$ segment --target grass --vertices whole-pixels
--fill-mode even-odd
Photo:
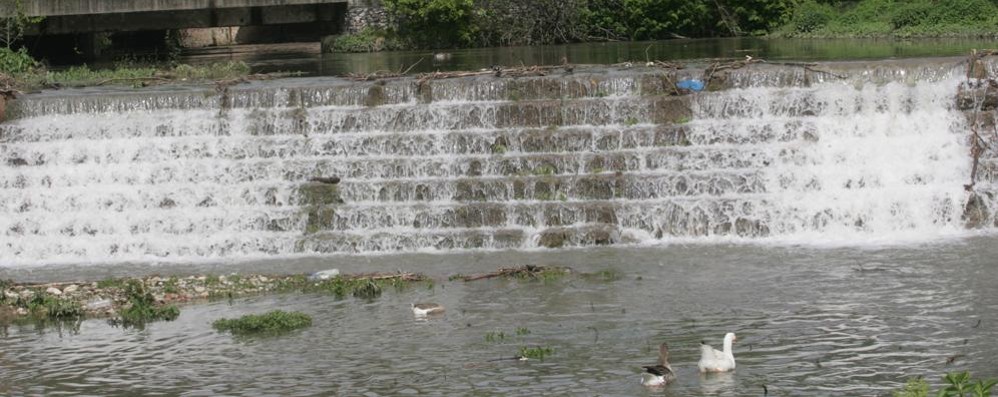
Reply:
[[[147,290],[145,284],[138,280],[129,280],[124,288],[124,291],[129,303],[120,312],[118,318],[112,320],[112,324],[119,324],[126,327],[133,326],[141,327],[148,322],[159,321],[171,321],[179,317],[180,311],[176,305],[158,305],[151,292]]]
[[[27,309],[35,317],[55,319],[64,319],[79,318],[83,316],[84,311],[81,305],[75,302],[63,299],[54,295],[40,291],[36,291],[30,298],[20,298],[15,302],[15,306]]]
[[[988,0],[912,0],[901,2],[890,0],[863,0],[833,4],[808,0],[799,3],[795,8],[787,24],[773,33],[777,36],[790,37],[842,38],[855,37],[888,37],[903,38],[926,37],[998,37],[998,4]]]
[[[36,68],[26,72],[13,75],[17,88],[27,91],[43,88],[64,87],[78,87],[102,85],[115,85],[138,86],[152,83],[175,82],[202,82],[237,78],[249,75],[250,71],[249,66],[242,62],[222,62],[208,65],[182,65],[164,68],[148,66],[123,64],[110,69],[94,69],[85,65],[57,71],[52,71]]]
[[[97,282],[97,288],[101,289],[118,288],[123,288],[128,283],[128,279],[124,278],[110,278],[102,280]]]
[[[280,310],[275,310],[262,314],[254,314],[246,315],[236,319],[220,319],[213,322],[211,326],[220,332],[230,332],[236,335],[271,334],[277,334],[312,326],[312,318],[306,314],[299,312],[287,312]]]
[[[495,143],[490,146],[490,149],[493,154],[503,154],[507,152],[508,148],[503,144],[499,143]]]

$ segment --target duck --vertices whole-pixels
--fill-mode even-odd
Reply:
[[[736,365],[732,350],[732,345],[737,339],[735,333],[728,333],[724,335],[723,347],[723,351],[719,351],[704,342],[701,342],[701,357],[698,366],[700,372],[722,372],[733,371]]]
[[[428,315],[442,314],[445,310],[444,306],[436,303],[414,303],[410,305],[414,315],[418,317],[424,317]]]
[[[647,372],[643,374],[642,385],[650,387],[664,386],[675,381],[676,376],[668,361],[668,348],[667,343],[662,343],[659,348],[659,355],[658,364],[653,366],[643,366],[642,368]]]

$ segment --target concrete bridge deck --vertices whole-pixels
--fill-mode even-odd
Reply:
[[[136,0],[132,1],[126,0],[22,0],[25,15],[35,17],[47,17],[56,16],[110,14],[144,12],[166,12],[171,11],[261,7],[292,6],[339,3],[348,3],[352,0]],[[9,15],[15,11],[13,1],[0,2],[0,15]]]
[[[347,9],[355,4],[366,5],[372,1],[356,0],[23,0],[23,12],[30,17],[45,17],[41,23],[30,27],[26,33],[30,35],[45,34],[71,34],[103,32],[265,25],[300,23],[341,20]],[[0,1],[0,15],[8,15],[15,12],[13,1]]]

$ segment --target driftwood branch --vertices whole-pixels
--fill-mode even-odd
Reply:
[[[540,276],[543,272],[547,271],[558,270],[557,268],[552,268],[541,266],[527,265],[508,268],[500,268],[498,271],[460,277],[461,280],[466,281],[473,281],[501,277],[507,278],[511,277],[530,278],[535,278]]]

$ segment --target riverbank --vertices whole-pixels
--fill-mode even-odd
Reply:
[[[135,291],[139,290],[143,296],[149,295],[153,307],[199,303],[222,299],[277,293],[327,293],[338,297],[351,296],[363,298],[376,298],[387,288],[402,289],[421,284],[431,289],[436,282],[453,281],[474,281],[495,278],[530,280],[553,280],[571,273],[569,268],[526,265],[500,268],[496,271],[469,275],[456,274],[437,281],[423,274],[409,272],[341,274],[337,268],[305,274],[266,275],[262,274],[207,274],[180,276],[154,276],[112,278],[89,282],[21,283],[0,280],[0,322],[22,319],[50,319],[115,318],[121,313],[135,306]],[[602,270],[594,273],[580,273],[581,277],[609,281],[618,280],[619,274],[611,270]]]

